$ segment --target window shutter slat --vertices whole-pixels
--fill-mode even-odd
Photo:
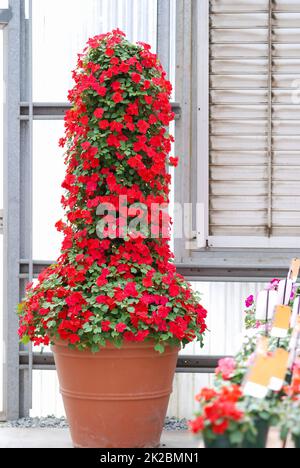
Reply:
[[[210,0],[210,7],[210,236],[300,236],[300,133],[300,90],[300,47],[300,0],[278,0],[272,2],[272,17],[269,11],[269,0],[238,0]],[[269,169],[270,157],[272,157],[272,168],[271,175]],[[270,210],[272,226],[269,230]]]

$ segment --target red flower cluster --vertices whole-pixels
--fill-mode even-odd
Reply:
[[[239,423],[244,417],[243,412],[238,409],[237,404],[242,397],[242,393],[240,387],[235,385],[223,387],[219,393],[211,389],[203,389],[201,393],[196,398],[202,405],[202,414],[197,417],[194,421],[190,422],[190,428],[193,433],[198,433],[209,429],[214,435],[223,435],[229,428],[231,423]]]
[[[116,31],[90,39],[84,53],[79,56],[77,67],[73,74],[75,85],[68,95],[72,105],[65,118],[66,135],[59,143],[66,148],[66,175],[62,185],[65,192],[62,198],[62,204],[66,212],[66,220],[57,223],[57,229],[64,234],[61,256],[56,263],[40,275],[38,284],[28,290],[20,311],[20,335],[24,341],[49,344],[49,339],[62,339],[81,349],[90,348],[95,352],[108,340],[120,346],[123,340],[134,341],[153,340],[161,352],[167,344],[178,346],[188,343],[196,338],[202,343],[207,312],[199,304],[199,300],[182,277],[177,274],[167,236],[158,236],[154,239],[145,235],[135,236],[129,232],[127,236],[118,235],[124,228],[122,214],[132,204],[143,203],[151,214],[152,204],[168,204],[171,179],[166,165],[178,165],[178,159],[169,156],[173,139],[165,129],[174,118],[170,103],[171,86],[157,58],[146,44],[133,45],[128,42],[121,31]],[[97,208],[100,204],[114,206],[117,216],[114,227],[99,227],[102,217],[97,215]],[[152,230],[159,231],[161,224],[160,219]],[[117,234],[117,238],[108,238],[101,234]],[[127,200],[120,205],[121,196]]]
[[[295,364],[293,370],[293,375],[292,382],[290,386],[285,387],[284,392],[290,397],[295,400],[300,400],[300,360],[298,360]]]

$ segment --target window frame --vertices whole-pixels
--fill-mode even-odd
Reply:
[[[206,270],[211,265],[211,280],[218,279],[219,274],[230,280],[235,277],[234,271],[244,272],[240,279],[248,279],[249,275],[246,270],[254,268],[261,277],[265,278],[273,271],[278,273],[289,265],[290,258],[300,254],[300,237],[285,237],[213,236],[209,236],[209,211],[210,207],[209,166],[210,137],[209,133],[210,123],[210,85],[210,64],[209,60],[210,40],[210,0],[203,0],[190,6],[190,18],[186,15],[179,15],[177,31],[184,30],[186,35],[190,35],[190,55],[196,63],[189,65],[193,71],[191,83],[186,82],[183,71],[177,65],[177,89],[188,88],[187,92],[181,91],[175,101],[182,102],[182,119],[189,119],[189,115],[196,116],[197,123],[195,132],[191,124],[188,139],[181,122],[176,124],[176,152],[182,157],[183,161],[176,177],[175,185],[177,193],[175,201],[182,204],[187,203],[199,204],[198,219],[194,216],[189,242],[183,239],[175,240],[175,253],[177,264],[186,270],[190,267],[190,274],[193,279],[193,268],[198,269],[198,278],[203,268],[203,274],[205,278],[210,272]],[[177,61],[180,65],[184,52],[177,42]],[[182,223],[187,222],[180,216],[175,214],[175,223]],[[196,184],[193,178],[192,171],[193,166],[197,168]],[[181,194],[182,186],[188,194]],[[196,90],[193,85],[195,81],[199,84]],[[241,249],[246,249],[242,256]],[[190,99],[185,99],[188,94]]]

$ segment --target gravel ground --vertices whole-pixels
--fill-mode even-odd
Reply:
[[[57,418],[50,416],[49,417],[37,418],[25,418],[10,422],[4,423],[0,423],[0,428],[56,428],[63,429],[68,428],[68,424],[65,418]],[[165,430],[170,431],[174,431],[187,430],[188,428],[187,420],[181,420],[174,418],[166,418],[165,426]]]

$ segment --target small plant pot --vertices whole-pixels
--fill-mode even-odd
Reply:
[[[229,439],[225,434],[224,436],[220,436],[213,440],[204,437],[204,444],[206,449],[223,449],[238,448],[238,446],[231,443]]]
[[[300,436],[293,436],[293,438],[294,444],[296,449],[300,449]]]
[[[257,435],[256,439],[252,442],[247,440],[247,439],[243,442],[242,448],[262,448],[260,449],[266,448],[267,445],[270,428],[270,426],[269,422],[259,418],[255,420],[255,426],[257,430]]]

